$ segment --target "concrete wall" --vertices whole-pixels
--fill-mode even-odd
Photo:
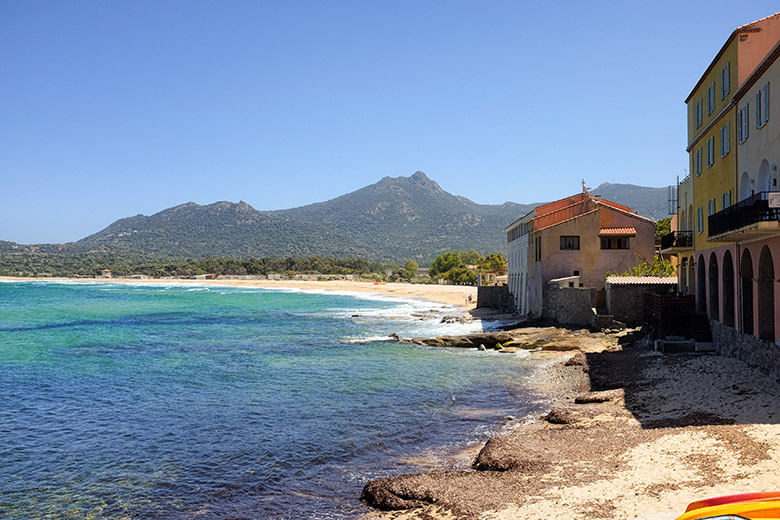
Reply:
[[[720,355],[738,359],[766,374],[776,380],[780,382],[780,346],[774,343],[760,339],[754,336],[739,333],[735,328],[726,326],[717,321],[710,320],[712,330],[713,342],[716,350]]]
[[[663,285],[655,284],[642,285],[638,284],[635,285],[613,284],[606,282],[606,305],[608,313],[616,320],[629,325],[643,324],[645,320],[643,303],[644,299],[643,293],[646,291],[650,292],[667,293],[676,289],[674,284]]]
[[[501,286],[479,286],[477,289],[477,308],[489,308],[503,310],[510,312],[515,310],[513,299],[508,286],[505,285]]]
[[[545,295],[543,316],[556,321],[561,324],[567,325],[592,326],[595,314],[594,309],[596,302],[596,289],[591,288],[561,287],[556,283],[549,283]]]

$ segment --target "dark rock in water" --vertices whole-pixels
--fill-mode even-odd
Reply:
[[[577,396],[575,399],[575,404],[586,404],[603,403],[618,399],[623,396],[622,390],[606,390],[608,391],[592,392]]]
[[[400,341],[400,340],[399,336],[395,333],[392,333],[388,335],[388,339],[391,341]]]
[[[544,418],[544,420],[551,424],[573,424],[577,422],[577,418],[572,412],[571,410],[561,408],[557,408],[550,411]]]

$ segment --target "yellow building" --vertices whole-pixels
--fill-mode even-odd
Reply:
[[[737,202],[738,195],[737,162],[737,145],[744,137],[743,133],[749,131],[749,123],[754,116],[746,106],[737,106],[734,96],[741,84],[745,81],[780,38],[780,13],[737,28],[733,31],[702,75],[685,101],[687,106],[688,144],[690,176],[692,184],[689,195],[691,199],[687,208],[679,208],[685,213],[686,225],[692,223],[693,251],[681,251],[680,255],[686,262],[689,272],[691,265],[695,267],[695,281],[686,276],[689,293],[695,293],[697,311],[706,312],[712,320],[722,320],[723,305],[719,305],[720,297],[716,284],[710,283],[708,272],[734,243],[710,240],[708,218]],[[735,312],[731,307],[726,307],[727,312]]]
[[[696,310],[708,315],[716,348],[720,352],[749,360],[753,354],[765,360],[771,358],[756,339],[780,342],[780,306],[775,305],[774,285],[779,278],[773,257],[780,257],[780,193],[776,198],[772,192],[777,191],[777,164],[780,160],[780,125],[770,119],[770,92],[780,84],[780,65],[775,65],[780,54],[780,17],[779,13],[735,29],[707,67],[686,99],[690,174],[678,186],[677,229],[662,239],[662,252],[678,255],[680,291],[695,294]],[[771,205],[775,198],[777,210]]]

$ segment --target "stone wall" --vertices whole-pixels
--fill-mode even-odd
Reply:
[[[643,293],[646,291],[650,292],[667,293],[672,289],[676,289],[676,285],[650,284],[614,284],[606,282],[606,306],[608,314],[612,315],[615,320],[631,325],[637,325],[645,322],[644,307],[644,298]]]
[[[711,320],[710,322],[715,349],[719,355],[738,359],[766,374],[776,380],[780,382],[780,346],[772,342],[738,332],[734,327],[727,326],[717,321]]]
[[[594,309],[596,302],[596,288],[561,287],[555,283],[549,283],[545,291],[543,316],[564,325],[593,326],[595,314]]]
[[[478,286],[477,297],[477,308],[489,308],[513,312],[514,310],[514,301],[507,285],[499,286]]]

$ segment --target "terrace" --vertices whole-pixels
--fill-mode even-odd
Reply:
[[[708,217],[709,233],[708,240],[733,242],[766,238],[780,234],[780,192],[759,192],[752,196]]]

